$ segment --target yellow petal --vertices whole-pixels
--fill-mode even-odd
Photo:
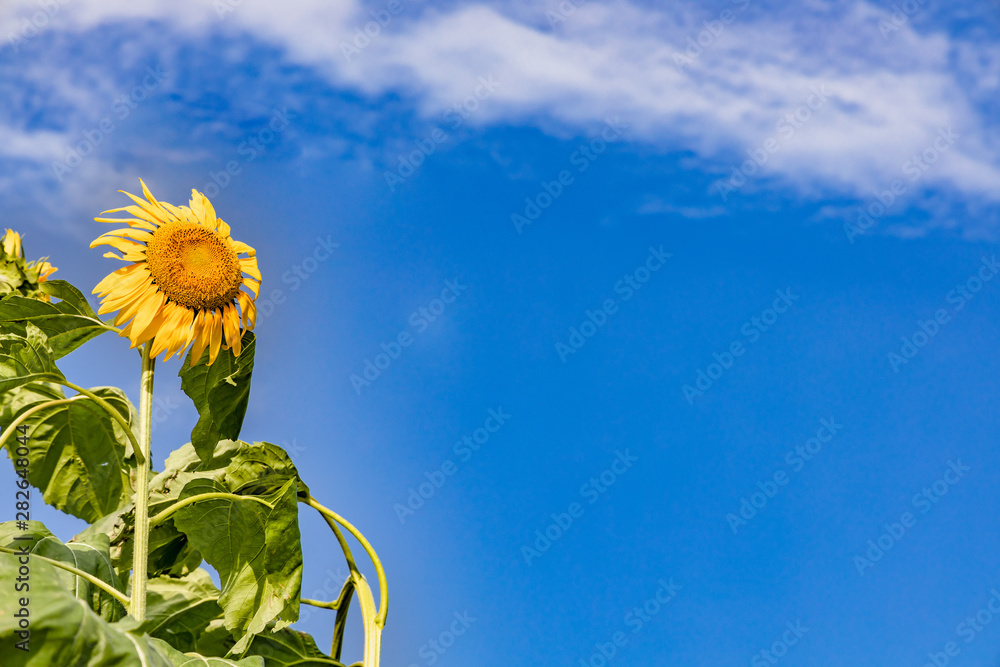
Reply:
[[[119,269],[105,277],[92,291],[93,294],[101,294],[109,291],[121,281],[131,276],[140,266],[133,264]]]
[[[169,219],[159,206],[156,206],[132,194],[125,191],[119,191],[133,200],[138,206],[138,207],[148,215],[144,215],[132,213],[138,217],[147,219],[157,224],[169,222]]]
[[[243,278],[242,284],[253,292],[254,299],[259,296],[260,282],[252,278]]]
[[[230,304],[223,309],[222,314],[223,325],[227,346],[238,356],[241,350],[241,336],[239,324],[239,316],[234,305]]]
[[[222,317],[214,310],[209,313],[210,320],[206,319],[206,325],[209,329],[209,354],[208,365],[212,365],[216,359],[220,350],[223,337],[223,332]]]
[[[215,230],[217,223],[217,217],[213,206],[204,194],[192,188],[192,194],[189,204],[191,209],[201,224],[211,229]]]
[[[259,270],[257,260],[254,256],[250,258],[240,259],[241,270],[256,279],[256,281],[261,282],[262,280],[262,276]]]
[[[192,337],[193,341],[191,351],[193,364],[197,364],[209,342],[206,326],[206,311],[201,311],[195,316],[192,329]]]
[[[235,251],[239,254],[245,253],[249,255],[249,257],[255,257],[256,253],[255,249],[247,244],[236,240],[231,240],[232,245]]]

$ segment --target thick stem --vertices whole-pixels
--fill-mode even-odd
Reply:
[[[153,381],[155,360],[151,355],[152,340],[142,346],[142,366],[139,415],[140,422],[139,435],[140,454],[136,457],[141,460],[137,469],[135,492],[135,527],[133,553],[132,586],[130,602],[130,615],[139,622],[145,620],[146,606],[146,589],[148,570],[149,514],[148,516],[151,437]]]

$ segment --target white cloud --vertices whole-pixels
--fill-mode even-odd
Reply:
[[[404,94],[427,116],[435,115],[472,93],[481,76],[492,75],[503,84],[471,121],[481,124],[537,124],[553,132],[586,132],[615,115],[631,122],[629,139],[662,149],[694,151],[705,168],[723,175],[772,136],[781,144],[759,173],[810,193],[840,193],[865,198],[900,175],[904,161],[931,145],[940,127],[951,127],[960,137],[951,151],[920,179],[920,187],[945,186],[961,195],[996,202],[1000,197],[1000,144],[995,138],[995,123],[981,108],[1000,77],[1000,58],[995,48],[985,51],[942,33],[917,33],[909,22],[884,36],[877,23],[889,15],[863,2],[845,5],[816,2],[765,15],[734,2],[729,23],[686,3],[667,10],[643,8],[625,1],[583,3],[550,28],[542,6],[471,4],[436,10],[425,3],[402,0],[400,9],[364,46],[348,58],[343,51],[357,29],[374,31],[373,16],[390,3],[362,6],[353,0],[327,1],[215,0],[215,5],[197,0],[71,0],[45,29],[79,34],[106,23],[152,20],[172,28],[170,38],[195,48],[221,31],[248,35],[282,50],[289,62],[313,68],[337,87],[349,87],[376,96],[391,90]],[[20,157],[47,156],[58,142],[51,132],[29,131],[14,124],[0,127],[0,152]],[[820,89],[828,92],[826,101],[789,136],[780,135],[778,123]],[[0,13],[0,37],[14,31],[35,4],[21,0]],[[699,38],[705,46],[681,64],[676,57]],[[74,87],[63,81],[67,100]]]

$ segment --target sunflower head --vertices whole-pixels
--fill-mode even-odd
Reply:
[[[109,232],[95,240],[90,246],[108,245],[122,254],[107,252],[105,256],[130,262],[100,282],[92,291],[103,298],[99,313],[118,311],[115,323],[124,326],[121,335],[130,338],[133,348],[152,340],[151,356],[166,352],[165,359],[192,346],[192,363],[197,363],[205,349],[209,350],[208,364],[213,364],[221,349],[230,349],[239,356],[243,331],[252,330],[256,319],[255,303],[261,280],[254,248],[230,238],[230,227],[218,217],[206,196],[194,189],[188,206],[177,206],[157,201],[140,179],[145,200],[126,192],[136,205],[111,210],[104,213],[126,212],[131,218],[95,218],[98,222],[123,223],[129,226]]]
[[[21,234],[8,228],[0,238],[0,298],[9,294],[13,294],[46,301],[50,299],[49,295],[41,290],[40,286],[56,269],[44,259],[33,262],[25,261]]]

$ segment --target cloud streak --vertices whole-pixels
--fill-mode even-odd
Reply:
[[[262,0],[220,0],[215,5],[189,0],[74,0],[65,4],[45,29],[81,39],[105,25],[132,25],[150,33],[168,29],[169,39],[188,49],[204,48],[219,36],[248,37],[277,50],[287,62],[314,70],[334,89],[359,91],[370,97],[399,93],[424,117],[437,116],[474,88],[479,77],[492,74],[505,83],[469,123],[477,125],[534,125],[563,136],[594,131],[611,115],[629,119],[631,140],[665,151],[693,152],[700,168],[720,179],[777,130],[782,118],[802,105],[814,89],[829,91],[829,101],[760,167],[761,184],[773,180],[808,197],[833,194],[864,199],[899,176],[905,162],[932,142],[942,128],[951,127],[962,139],[920,182],[926,188],[946,188],[960,197],[991,203],[1000,199],[1000,146],[987,102],[1000,81],[1000,58],[995,47],[983,49],[942,32],[917,32],[908,20],[887,36],[878,26],[891,15],[864,2],[842,5],[817,3],[765,13],[740,0],[710,14],[692,4],[677,4],[667,12],[622,1],[526,5],[476,4],[434,9],[421,2],[394,0],[363,6],[356,2],[305,0],[279,6]],[[49,160],[60,143],[53,129],[32,129],[16,112],[0,123],[0,154],[10,159]],[[65,82],[56,94],[80,116],[63,127],[66,134],[86,125],[88,98]],[[0,36],[12,34],[36,5],[19,0],[0,14]],[[13,67],[18,56],[0,53],[0,68]],[[40,67],[30,84],[45,87],[46,69]]]

